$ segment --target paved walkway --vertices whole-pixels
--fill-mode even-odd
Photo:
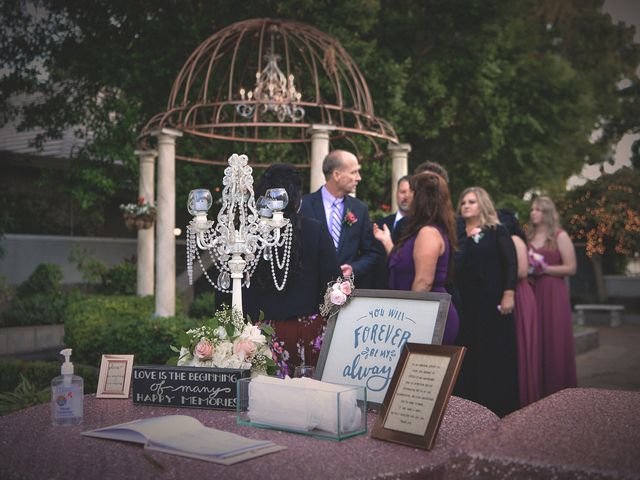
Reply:
[[[640,325],[623,324],[622,326],[613,328],[608,326],[598,325],[589,325],[589,327],[598,329],[599,335],[599,347],[577,356],[578,386],[588,388],[600,388],[622,390],[631,390],[640,391]]]

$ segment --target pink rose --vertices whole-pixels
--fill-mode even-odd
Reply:
[[[345,294],[342,291],[338,290],[332,290],[331,294],[330,295],[330,301],[335,305],[341,306],[342,305],[346,302],[347,298]]]
[[[244,355],[244,358],[249,358],[253,356],[256,352],[256,347],[255,343],[249,340],[239,340],[234,346],[234,353],[239,356]]]
[[[351,288],[351,286],[349,282],[342,282],[340,285],[340,291],[346,295],[350,295],[352,291]]]
[[[205,339],[203,339],[196,345],[194,355],[200,359],[208,359],[212,357],[215,350],[212,343]]]
[[[470,233],[470,236],[474,236],[480,234],[482,230],[478,227],[474,227]]]

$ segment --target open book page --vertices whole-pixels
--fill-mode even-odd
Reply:
[[[270,441],[249,439],[232,433],[206,427],[193,417],[181,415],[170,415],[155,418],[143,419],[89,431],[82,432],[83,435],[95,437],[139,443],[143,443],[147,449],[221,463],[230,464],[245,460],[283,449]]]

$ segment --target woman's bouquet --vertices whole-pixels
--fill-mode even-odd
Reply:
[[[180,336],[180,348],[171,345],[172,350],[180,355],[177,360],[177,366],[189,366],[218,368],[251,369],[252,374],[273,374],[276,370],[272,352],[272,337],[274,330],[270,325],[264,324],[253,325],[250,321],[246,323],[240,312],[224,305],[204,326],[188,330]]]
[[[324,296],[324,303],[320,307],[320,312],[323,317],[327,318],[336,312],[349,301],[355,288],[353,277],[351,274],[351,276],[339,277],[334,281],[328,283],[328,286]]]
[[[543,274],[548,266],[542,254],[535,252],[531,247],[528,251],[528,260],[529,266],[528,271],[529,275],[539,276]]]

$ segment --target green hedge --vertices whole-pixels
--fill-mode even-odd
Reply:
[[[0,318],[0,327],[58,324],[63,323],[68,300],[67,295],[62,292],[61,283],[63,276],[61,269],[57,265],[49,264],[40,264],[25,282],[18,287],[15,295],[9,307]]]
[[[19,360],[0,360],[0,392],[4,392],[13,391],[19,383],[21,374],[38,389],[47,388],[50,384],[52,379],[60,374],[60,370],[63,360],[61,356],[60,362],[29,361]],[[97,368],[85,365],[80,365],[74,361],[74,374],[81,376],[84,380],[84,393],[95,393],[97,389],[98,378],[99,372]]]
[[[164,318],[153,318],[154,302],[153,297],[89,295],[74,302],[68,306],[65,324],[65,345],[73,349],[72,359],[77,362],[99,367],[102,354],[134,354],[134,364],[163,364],[174,355],[169,346],[178,344],[178,336],[184,331],[199,324],[200,321],[183,316]]]

